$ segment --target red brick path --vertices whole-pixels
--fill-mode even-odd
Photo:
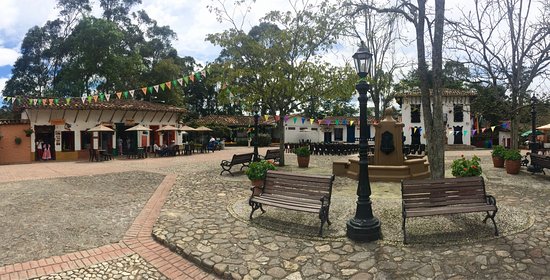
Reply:
[[[116,259],[136,253],[157,269],[161,273],[171,279],[215,279],[215,277],[205,272],[201,269],[152,239],[151,233],[155,222],[159,215],[162,207],[176,179],[176,175],[172,174],[166,176],[128,230],[120,242],[96,248],[38,260],[21,263],[11,264],[0,268],[0,280],[26,279],[87,267],[99,263]]]

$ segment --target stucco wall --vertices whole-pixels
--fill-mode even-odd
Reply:
[[[0,141],[0,164],[11,164],[28,163],[32,162],[34,154],[31,151],[31,137],[26,137],[24,130],[30,128],[29,124],[2,124],[0,127],[0,135],[2,135],[2,139]],[[21,144],[15,144],[15,138],[18,137],[21,139]]]

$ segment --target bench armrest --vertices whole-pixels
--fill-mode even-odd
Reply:
[[[494,196],[490,195],[486,195],[486,200],[488,204],[496,206],[496,198],[495,200]]]
[[[226,166],[230,165],[231,162],[226,160],[222,160],[220,164],[222,166]]]
[[[263,192],[263,186],[259,187],[254,186],[249,189],[252,191],[251,197],[256,196],[258,196],[262,194]]]

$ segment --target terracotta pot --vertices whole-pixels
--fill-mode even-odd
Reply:
[[[494,167],[499,168],[503,168],[504,166],[504,159],[501,157],[492,157]]]
[[[263,185],[263,179],[257,179],[255,180],[251,180],[251,185],[255,187],[262,187]]]
[[[506,160],[505,163],[506,172],[509,174],[518,174],[521,167],[521,160]]]
[[[298,156],[297,158],[298,160],[298,167],[303,168],[307,168],[309,166],[309,162],[310,158],[309,156],[305,157]]]

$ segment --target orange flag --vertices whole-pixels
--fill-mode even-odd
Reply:
[[[189,75],[190,80],[194,82],[195,78],[194,75]]]
[[[96,95],[93,96],[94,102],[97,102],[98,100],[98,96]]]
[[[122,94],[122,92],[116,92],[116,94],[119,100],[121,98]]]
[[[141,88],[141,89],[145,95],[147,92],[147,87],[145,87]]]
[[[171,81],[169,81],[165,83],[166,86],[170,89],[171,89],[171,85],[172,85]]]

